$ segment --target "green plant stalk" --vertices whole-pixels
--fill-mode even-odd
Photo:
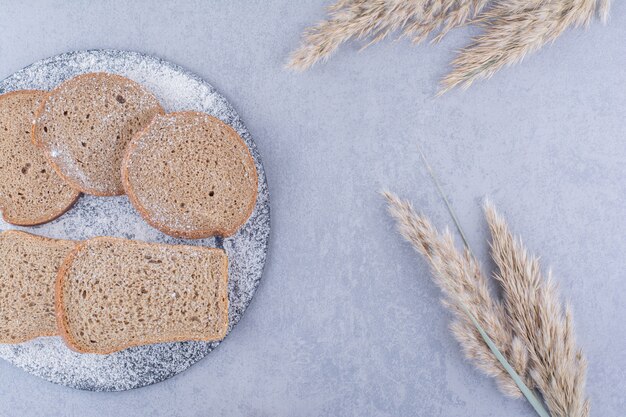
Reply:
[[[508,362],[491,339],[480,325],[472,314],[462,305],[460,306],[468,316],[489,348],[516,384],[520,390],[540,417],[550,417],[550,416],[537,397],[533,393],[524,383],[521,378]]]
[[[550,417],[550,415],[543,406],[541,402],[527,386],[499,350],[488,335],[480,325],[474,316],[468,311],[464,305],[459,306],[470,319],[489,348],[513,380],[527,400],[531,405],[540,417]],[[466,248],[472,252],[468,242],[458,219],[426,158],[419,145],[418,150],[423,161],[428,171],[430,177],[434,183],[440,196],[443,200],[450,215],[461,237]]]

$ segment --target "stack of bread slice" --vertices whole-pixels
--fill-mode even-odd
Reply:
[[[45,238],[18,231],[5,231],[0,234],[0,255],[3,261],[0,265],[0,343],[20,343],[37,337],[59,335],[71,349],[83,353],[107,354],[138,345],[187,340],[213,341],[224,338],[228,327],[228,261],[224,250],[197,246],[155,244],[117,238],[99,237],[80,242]]]
[[[6,222],[23,226],[37,225],[53,220],[71,208],[82,193],[98,196],[126,195],[146,222],[170,236],[194,239],[212,236],[230,237],[248,220],[256,203],[258,183],[255,161],[244,141],[230,126],[207,114],[189,111],[166,114],[156,97],[141,84],[119,75],[103,73],[88,73],[69,79],[50,91],[24,90],[0,95],[0,209]],[[223,338],[228,328],[228,258],[223,250],[194,246],[153,244],[100,236],[82,242],[50,239],[16,231],[0,233],[0,343],[18,343],[40,336],[61,335],[70,348],[82,352],[106,354],[141,344],[188,340],[217,340]]]

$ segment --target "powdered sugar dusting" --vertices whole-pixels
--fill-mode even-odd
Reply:
[[[270,226],[269,197],[265,175],[256,147],[249,133],[233,108],[211,85],[177,66],[159,59],[133,52],[101,50],[72,52],[40,61],[12,75],[0,83],[0,93],[21,89],[52,89],[61,82],[81,73],[102,71],[123,75],[136,81],[151,90],[161,102],[166,111],[196,110],[208,113],[231,125],[245,141],[254,159],[258,175],[258,195],[254,212],[248,221],[234,236],[224,239],[211,238],[191,241],[172,238],[148,226],[133,208],[126,197],[104,197],[83,196],[72,209],[55,221],[37,227],[25,228],[16,227],[0,221],[0,230],[19,229],[43,236],[78,240],[96,236],[115,236],[152,242],[175,243],[223,247],[229,257],[229,332],[239,320],[252,298],[260,280],[265,262]],[[109,355],[81,354],[69,350],[58,337],[43,337],[18,345],[0,345],[0,356],[29,372],[53,382],[81,389],[100,391],[115,391],[135,388],[162,381],[184,370],[208,354],[220,342],[182,342],[150,345],[132,348]]]

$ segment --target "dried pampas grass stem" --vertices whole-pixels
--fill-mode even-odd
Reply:
[[[526,55],[536,51],[548,43],[553,41],[570,27],[588,26],[596,12],[600,14],[603,21],[607,20],[610,0],[507,0],[498,2],[480,16],[480,24],[485,31],[476,38],[470,46],[461,51],[452,63],[453,70],[442,80],[440,94],[460,85],[466,88],[478,79],[490,77],[501,68],[521,61]]]
[[[433,278],[444,294],[443,304],[453,312],[455,319],[451,326],[452,331],[468,359],[483,372],[494,378],[503,393],[512,397],[518,397],[522,394],[515,383],[484,342],[467,312],[475,318],[501,352],[510,352],[512,344],[511,334],[506,330],[507,318],[503,305],[492,298],[489,292],[487,281],[481,272],[478,263],[468,250],[461,252],[457,251],[453,238],[449,231],[440,234],[425,217],[416,214],[410,203],[401,200],[391,193],[384,193],[388,202],[390,215],[396,220],[399,233],[421,254],[426,257],[433,273]],[[525,363],[520,363],[525,367],[515,370],[522,375],[526,374]]]
[[[528,254],[521,241],[512,236],[504,220],[496,211],[492,204],[487,202],[484,207],[492,238],[491,247],[492,257],[498,269],[494,275],[503,290],[504,300],[509,321],[515,333],[528,349],[529,362],[528,371],[535,385],[540,389],[549,408],[555,417],[584,417],[589,415],[589,402],[584,392],[586,369],[586,362],[581,351],[575,344],[571,309],[569,305],[561,306],[555,285],[549,273],[546,278],[542,275],[537,258]]]
[[[492,237],[492,255],[498,270],[495,277],[503,289],[504,298],[502,302],[490,294],[486,277],[482,273],[478,263],[467,247],[459,252],[449,231],[440,234],[425,216],[416,213],[411,204],[390,193],[384,192],[390,214],[395,220],[400,233],[429,263],[435,283],[442,289],[444,305],[454,314],[451,330],[469,360],[478,368],[495,379],[502,392],[509,396],[521,397],[520,388],[540,416],[548,415],[533,393],[533,388],[540,392],[552,417],[589,417],[589,402],[584,392],[586,364],[580,349],[575,345],[570,307],[562,307],[551,278],[542,276],[536,257],[529,256],[520,241],[513,238],[505,222],[490,203],[486,203],[485,211]]]
[[[474,39],[473,43],[462,51],[452,63],[453,70],[442,80],[440,94],[458,86],[468,87],[476,80],[489,77],[504,66],[519,62],[528,54],[559,37],[567,28],[588,25],[594,15],[599,14],[603,21],[607,19],[610,7],[610,0],[359,0],[340,0],[329,8],[329,18],[305,31],[301,46],[291,54],[287,67],[302,71],[321,61],[327,60],[341,44],[351,39],[368,40],[366,47],[383,39],[397,31],[417,44],[430,37],[437,43],[452,29],[470,23],[476,23],[483,28],[483,34]]]
[[[487,0],[340,0],[329,8],[329,18],[304,32],[302,46],[292,54],[287,66],[296,70],[306,70],[319,61],[327,60],[341,44],[351,39],[369,39],[366,47],[383,39],[392,33],[398,31],[415,43],[421,42],[432,34],[436,34],[435,42],[439,40],[450,30],[465,23],[468,19],[477,15],[486,4]]]

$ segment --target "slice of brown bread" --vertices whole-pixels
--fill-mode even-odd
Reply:
[[[79,197],[80,193],[69,186],[57,174],[41,152],[31,142],[32,123],[35,112],[47,94],[45,91],[33,90],[20,90],[0,95],[0,208],[5,221],[18,225],[37,225],[53,220],[69,209]]]
[[[58,271],[64,259],[76,243],[72,241],[45,238],[18,231],[4,231],[0,235],[0,343],[20,343],[41,336],[57,335],[55,312],[55,287]]]
[[[158,101],[150,92],[139,84],[122,76],[104,73],[88,73],[73,78],[61,84],[51,92],[38,110],[33,132],[33,142],[43,148],[46,155],[57,171],[72,187],[85,193],[102,196],[119,195],[124,193],[120,177],[120,167],[127,143],[135,133],[144,128],[156,114],[162,114],[163,110]]]
[[[130,142],[122,166],[122,176],[124,187],[131,201],[148,223],[167,234],[177,237],[192,238],[202,238],[215,235],[230,236],[249,218],[255,205],[257,194],[257,174],[254,161],[245,143],[232,128],[215,118],[200,112],[178,112],[155,117],[150,125]]]
[[[224,250],[195,246],[155,244],[108,237],[99,237],[82,242],[67,257],[57,277],[56,292],[56,307],[59,332],[69,347],[79,352],[105,354],[144,344],[191,340],[211,341],[224,338],[228,325],[228,261]]]

